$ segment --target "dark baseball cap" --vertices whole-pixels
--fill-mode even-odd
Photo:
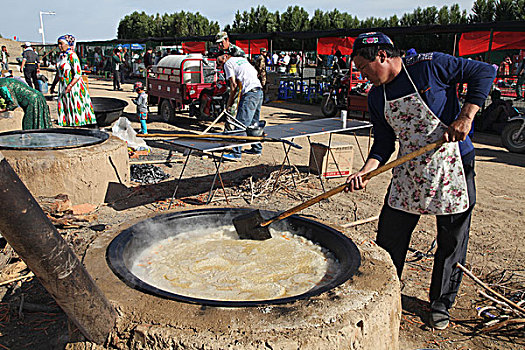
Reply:
[[[388,36],[383,33],[379,32],[369,32],[367,33],[361,33],[355,40],[353,46],[353,51],[357,50],[363,47],[384,44],[394,47],[394,43]]]

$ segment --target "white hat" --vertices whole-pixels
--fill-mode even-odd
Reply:
[[[26,42],[21,46],[27,47],[31,47],[31,43],[30,42]]]
[[[226,32],[222,31],[218,33],[217,33],[215,37],[215,39],[216,43],[220,43],[224,40],[228,38],[228,34]]]

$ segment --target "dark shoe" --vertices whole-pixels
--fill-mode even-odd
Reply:
[[[222,159],[223,158],[227,160],[236,161],[240,161],[241,159],[241,155],[237,155],[233,153],[226,153],[222,155]]]
[[[257,151],[253,149],[245,149],[247,150],[243,150],[243,154],[244,153],[252,155],[261,155],[262,153],[262,151]]]
[[[443,330],[447,328],[449,324],[449,319],[450,319],[449,315],[447,311],[444,311],[432,310],[430,316],[429,323],[432,328],[439,330]]]
[[[448,308],[444,302],[440,300],[435,300],[430,303],[430,309],[431,309],[429,321],[430,326],[435,329],[439,330],[443,330],[448,327],[449,323],[450,316],[449,315]]]

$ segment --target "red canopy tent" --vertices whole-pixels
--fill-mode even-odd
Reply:
[[[268,50],[268,40],[266,39],[256,39],[252,40],[236,40],[235,45],[239,46],[246,54],[251,55],[256,55],[260,54],[260,48],[264,48]]]
[[[205,53],[206,49],[206,43],[204,42],[184,42],[183,41],[182,46],[183,53],[187,54],[192,53]]]
[[[462,33],[459,43],[459,56],[469,55],[487,52],[491,50],[522,49],[525,48],[525,32],[493,32],[492,39],[492,45],[490,45],[490,31],[479,31],[475,32]]]
[[[341,51],[342,55],[349,55],[352,53],[352,49],[355,38],[351,37],[340,38],[336,37],[325,37],[318,39],[317,48],[317,53],[324,55],[333,55],[337,50]]]

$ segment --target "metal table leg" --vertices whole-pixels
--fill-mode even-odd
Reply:
[[[333,160],[336,167],[337,171],[339,175],[342,175],[336,159],[335,156],[332,151],[331,147],[332,137],[332,133],[330,133],[329,136],[328,152],[329,152]]]
[[[213,198],[215,193],[214,189],[217,178],[218,177],[226,199],[226,202],[229,204],[225,189],[220,172],[220,168],[222,164],[224,151],[223,149],[219,158],[219,161],[217,162],[214,151],[212,153],[213,159],[215,167],[216,167],[216,171],[211,185],[206,203],[207,204],[209,204]]]
[[[326,192],[324,185],[324,182],[322,178],[322,172],[317,161],[317,159],[313,153],[313,149],[311,140],[310,136],[307,136],[308,144],[309,142],[311,156],[313,157],[316,168],[318,173],[318,177],[320,181],[323,192]]]
[[[297,188],[294,175],[293,169],[290,162],[288,154],[289,154],[290,148],[292,146],[288,146],[288,152],[285,152],[285,159],[287,162],[289,167],[292,168],[292,172],[291,174],[294,187],[295,188]],[[283,148],[286,151],[284,143],[283,144]],[[293,138],[292,141],[293,143]]]
[[[176,187],[171,198],[170,203],[168,207],[168,211],[170,209],[172,205],[178,190],[180,183],[182,177],[192,152],[192,149],[188,149],[188,154],[186,158],[182,169],[178,179],[177,182]]]
[[[271,197],[275,191],[279,182],[280,177],[284,168],[285,163],[288,161],[288,164],[290,164],[288,156],[289,152],[291,149],[291,145],[288,145],[288,147],[283,143],[282,143],[285,154],[285,156],[282,163],[278,174],[274,183],[274,185],[270,194],[270,199]],[[292,143],[294,140],[295,139],[291,139]],[[295,185],[295,179],[294,181],[294,187]]]

